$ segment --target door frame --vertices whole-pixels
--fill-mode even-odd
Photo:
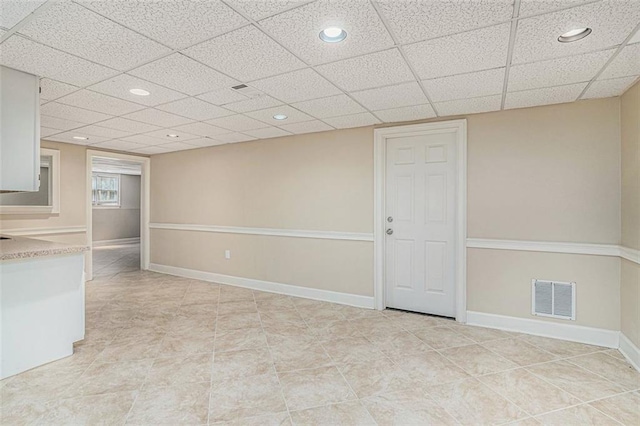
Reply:
[[[92,204],[92,165],[94,157],[117,159],[125,160],[135,162],[141,164],[141,184],[140,229],[140,268],[148,271],[150,262],[150,167],[151,165],[149,157],[87,149],[86,154],[86,190],[85,195],[87,243],[90,249],[85,259],[86,268],[86,280],[89,281],[93,279],[93,261],[92,222],[93,211]]]
[[[456,199],[456,234],[455,239],[456,245],[455,268],[455,304],[456,320],[460,322],[466,322],[466,247],[467,225],[467,124],[466,119],[453,120],[374,129],[374,305],[377,310],[385,309],[386,305],[385,259],[386,195],[386,142],[388,138],[420,135],[434,130],[453,129],[457,130]]]

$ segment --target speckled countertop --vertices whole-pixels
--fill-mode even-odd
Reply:
[[[82,252],[89,250],[89,247],[82,245],[74,245],[58,243],[30,238],[20,237],[3,236],[11,239],[4,240],[0,240],[0,261],[22,259]]]

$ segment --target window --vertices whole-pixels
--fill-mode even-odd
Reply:
[[[92,177],[92,202],[94,206],[105,206],[116,207],[120,206],[120,175],[114,174],[94,173]]]

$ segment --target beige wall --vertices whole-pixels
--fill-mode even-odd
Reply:
[[[622,163],[622,198],[621,202],[622,232],[622,245],[635,250],[640,250],[640,83],[636,83],[634,87],[628,90],[621,98]],[[621,265],[621,330],[636,346],[640,347],[640,265],[623,259]]]
[[[615,98],[468,116],[468,224],[470,237],[619,244],[620,237],[620,152],[619,99]],[[152,156],[152,222],[180,223],[290,229],[373,232],[373,127],[362,128],[280,138]],[[188,231],[152,230],[151,259],[154,263],[362,295],[373,295],[372,243],[223,234]],[[578,324],[619,330],[620,266],[619,258],[469,249],[469,310],[531,318],[530,286],[532,278],[577,281]],[[232,249],[232,259],[224,260],[224,249]]]
[[[44,148],[56,149],[60,151],[60,213],[44,215],[0,215],[0,229],[7,231],[14,229],[28,229],[64,227],[86,226],[85,202],[86,158],[86,147],[70,144],[42,141],[40,146]],[[86,243],[86,233],[80,234],[74,234],[50,236],[38,236],[37,238],[61,242]]]

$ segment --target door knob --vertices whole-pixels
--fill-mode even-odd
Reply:
[[[386,230],[386,234],[388,235],[392,235],[393,233],[393,229],[390,228]]]

